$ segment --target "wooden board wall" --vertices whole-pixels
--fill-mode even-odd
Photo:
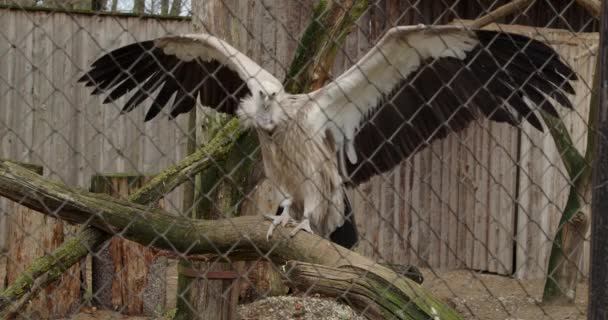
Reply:
[[[119,107],[123,102],[101,106],[99,97],[91,97],[88,89],[76,82],[88,65],[106,51],[137,40],[145,40],[169,33],[186,33],[192,29],[188,20],[159,20],[130,17],[102,16],[68,13],[54,13],[42,11],[25,11],[0,9],[0,114],[0,158],[41,165],[45,168],[45,175],[73,186],[88,188],[92,175],[97,173],[130,172],[137,174],[156,173],[180,160],[183,156],[186,141],[183,137],[186,123],[183,118],[169,122],[165,116],[146,123],[142,122],[145,111],[143,107],[125,116],[119,114]],[[181,206],[181,193],[175,192],[166,197],[166,210],[177,212]],[[0,248],[4,247],[6,228],[6,215],[0,210]]]

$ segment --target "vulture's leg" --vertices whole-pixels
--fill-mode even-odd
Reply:
[[[305,204],[304,212],[302,221],[289,233],[290,237],[292,237],[296,235],[296,234],[299,230],[303,230],[308,232],[312,234],[314,234],[310,224],[310,218],[311,212],[310,207],[312,206],[308,206]]]
[[[269,228],[267,234],[267,240],[269,240],[273,233],[273,232],[277,225],[281,224],[284,228],[289,222],[293,221],[289,214],[290,208],[292,204],[292,199],[288,197],[280,203],[279,207],[282,208],[282,213],[279,215],[265,215],[266,219],[267,218],[273,221]]]

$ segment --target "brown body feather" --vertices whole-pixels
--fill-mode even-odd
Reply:
[[[305,212],[309,213],[311,226],[316,233],[326,237],[338,227],[344,223],[344,197],[343,182],[338,170],[336,147],[334,139],[328,131],[314,134],[306,118],[311,105],[299,99],[309,99],[303,96],[296,99],[285,99],[279,103],[290,119],[279,123],[273,132],[258,129],[263,159],[265,174],[284,197],[292,198],[291,216],[297,220],[301,220]]]

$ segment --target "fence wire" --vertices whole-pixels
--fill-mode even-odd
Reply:
[[[589,259],[590,149],[589,120],[599,35],[593,9],[600,2],[567,0],[551,1],[362,1],[328,2],[356,18],[343,35],[327,23],[341,19],[318,11],[325,2],[264,0],[164,1],[8,1],[0,1],[0,184],[0,294],[0,315],[26,319],[150,317],[184,319],[352,319],[400,317],[427,319],[586,319]],[[480,91],[517,90],[507,83],[497,89],[497,78],[519,57],[550,61],[550,57],[531,57],[529,41],[505,61],[495,57],[487,63],[503,66],[476,79],[489,79],[471,94],[462,88],[476,85],[459,76],[480,66],[457,62],[458,69],[441,69],[427,60],[419,69],[437,73],[432,79],[448,79],[439,85],[414,76],[390,92],[402,92],[423,101],[386,99],[381,107],[398,109],[401,119],[369,116],[356,132],[385,138],[379,145],[354,145],[373,150],[359,163],[368,170],[384,172],[354,186],[344,183],[346,202],[337,201],[319,185],[313,185],[329,205],[322,215],[337,210],[353,219],[358,235],[352,251],[394,272],[379,280],[376,272],[336,266],[364,261],[337,247],[339,235],[291,240],[281,227],[269,241],[260,241],[254,236],[269,225],[259,216],[279,214],[286,195],[295,199],[291,216],[302,218],[304,191],[281,190],[282,180],[270,179],[260,143],[272,138],[234,128],[234,116],[219,113],[196,102],[196,111],[172,117],[168,106],[149,122],[144,120],[161,88],[153,72],[179,80],[182,62],[169,67],[161,60],[153,60],[145,77],[132,68],[151,55],[148,47],[126,64],[113,63],[130,74],[114,84],[133,82],[126,95],[104,104],[105,95],[91,95],[92,90],[79,81],[97,59],[123,46],[169,35],[209,33],[227,42],[292,89],[308,92],[336,79],[365,55],[391,27],[418,24],[467,26],[489,15],[494,22],[484,28],[525,36],[549,45],[576,74],[575,94],[567,94],[573,110],[559,106],[560,97],[546,95],[548,76],[564,76],[529,63],[525,78],[543,100],[555,104],[559,118],[544,112],[528,98],[535,114],[511,119],[521,125],[494,122],[481,115],[461,129],[453,123],[475,107],[497,108],[488,114],[496,119],[500,110],[513,111],[505,104],[474,106]],[[206,86],[201,95],[227,108],[245,98],[221,65],[202,64],[194,67],[208,75],[192,87],[177,83],[173,90],[189,91],[184,97],[168,96],[170,106],[197,95],[195,87]],[[304,143],[266,153],[283,156],[284,175],[303,176],[301,187],[324,173],[323,168],[298,168],[302,158],[310,157]],[[415,120],[428,107],[463,97],[459,92],[470,94],[450,115],[436,108],[429,117],[446,120],[438,126]],[[418,126],[415,132],[431,131],[404,160],[400,157],[409,142],[421,139],[396,135],[405,125]],[[348,149],[342,157],[326,155],[338,175],[352,166]],[[323,38],[325,46],[336,46],[335,59],[320,60],[311,52],[327,49],[310,45]],[[396,151],[387,156],[397,165],[386,171],[374,154],[396,146]],[[123,106],[139,88],[145,93],[142,105],[124,113]],[[186,177],[155,185],[161,196],[144,188],[169,175]],[[496,15],[495,9],[516,2],[524,3],[507,15]],[[191,153],[207,159],[196,168],[185,164]],[[48,180],[15,171],[14,162]],[[81,189],[117,198],[93,198]],[[493,40],[477,54],[492,54]],[[382,72],[391,72],[391,51]],[[531,123],[534,117],[541,119],[543,131]],[[414,301],[394,299],[397,291]],[[327,263],[327,256],[341,259],[339,263]],[[239,220],[252,215],[260,219]],[[450,47],[450,39],[440,41]]]

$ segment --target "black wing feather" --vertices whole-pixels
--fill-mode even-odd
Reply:
[[[195,106],[197,98],[205,105],[225,113],[234,114],[242,98],[249,93],[249,88],[236,72],[216,61],[207,62],[200,59],[184,61],[175,56],[165,54],[162,49],[155,47],[154,41],[144,41],[119,48],[101,57],[93,63],[91,69],[78,80],[88,86],[95,87],[91,94],[101,94],[110,91],[103,103],[109,103],[134,92],[122,108],[123,112],[129,112],[137,107],[149,97],[152,101],[152,105],[146,114],[146,121],[150,120],[159,114],[174,96],[173,103],[168,113],[171,118],[191,110]]]
[[[525,36],[493,31],[476,30],[479,45],[468,53],[465,59],[447,58],[426,61],[419,69],[402,82],[394,92],[386,97],[373,112],[366,117],[357,132],[354,141],[358,162],[354,164],[345,159],[347,182],[355,185],[365,182],[375,175],[388,171],[397,165],[404,159],[426,147],[435,140],[446,137],[449,133],[464,129],[473,121],[483,116],[495,121],[517,125],[523,119],[536,128],[542,130],[541,120],[535,115],[530,105],[525,102],[524,97],[535,103],[537,107],[554,116],[558,114],[549,97],[566,108],[572,108],[572,104],[566,95],[575,93],[570,81],[577,80],[575,72],[561,60],[558,54],[549,46]]]

